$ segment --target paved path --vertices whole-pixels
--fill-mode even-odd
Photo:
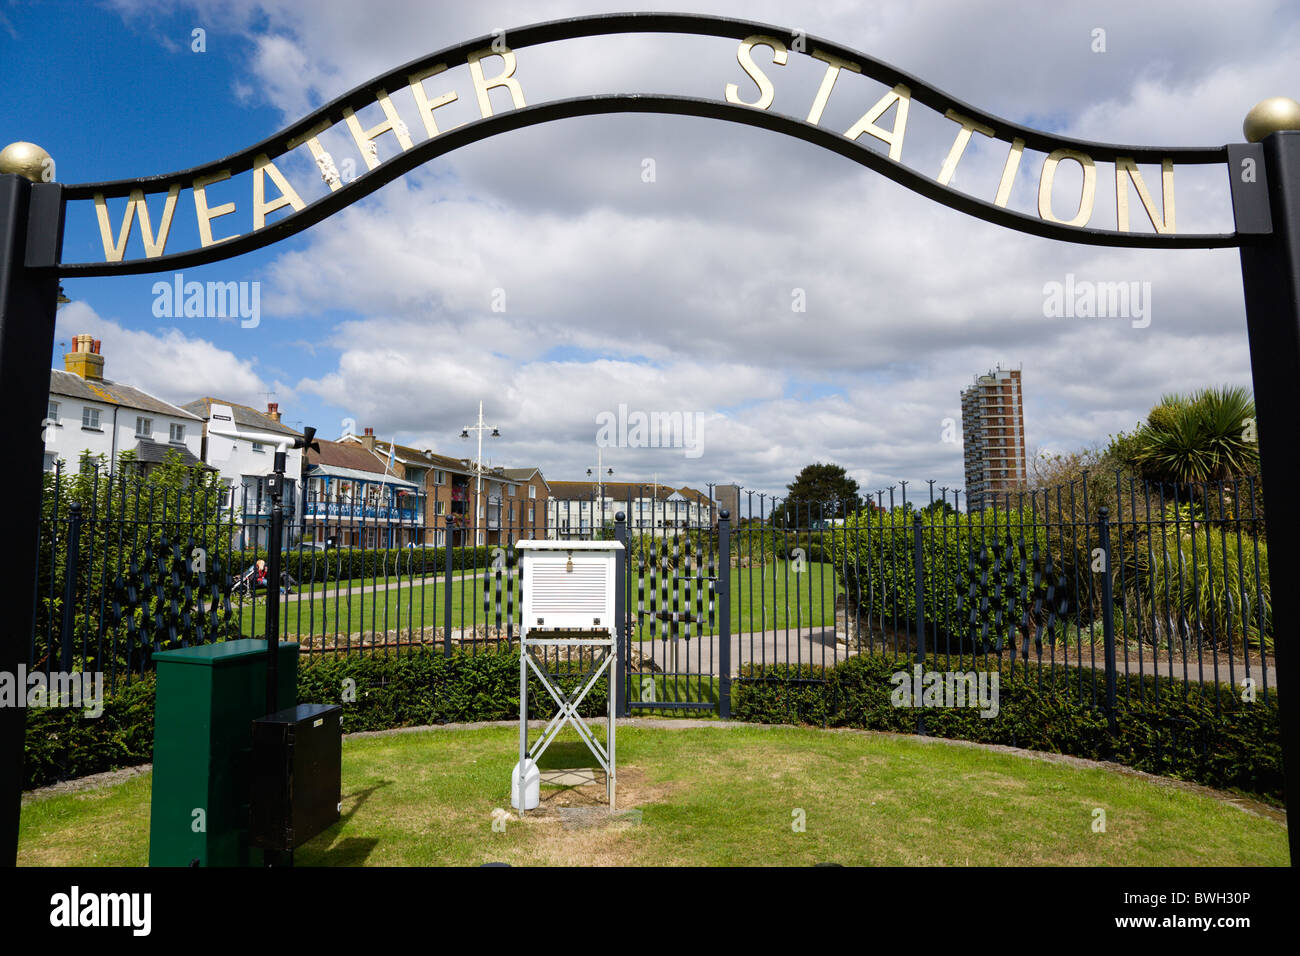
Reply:
[[[435,587],[442,588],[444,584],[444,576],[439,574],[409,579],[402,577],[399,582],[395,574],[388,583],[380,583],[357,585],[347,588],[328,585],[322,590],[296,590],[290,594],[281,598],[282,603],[292,603],[300,600],[316,598],[326,600],[338,597],[368,595],[400,588],[405,591],[422,586],[431,589]],[[484,575],[482,571],[471,575],[459,576],[452,578],[452,589],[458,591],[459,581],[480,581]],[[465,591],[481,595],[481,589],[475,589],[467,586]],[[265,591],[259,590],[259,603],[264,600]]]
[[[730,674],[735,677],[743,663],[832,666],[858,653],[857,649],[836,642],[834,629],[827,627],[800,631],[769,631],[733,635],[730,644]],[[720,671],[720,641],[715,634],[696,638],[679,638],[677,645],[677,668],[672,667],[672,641],[658,638],[636,644],[643,655],[649,652],[656,664],[666,672],[717,675]],[[1126,661],[1121,657],[1117,662],[1118,672],[1134,674],[1158,675],[1181,682],[1184,678],[1184,664],[1182,659],[1153,661],[1148,656],[1141,660],[1134,654]],[[1207,654],[1202,668],[1198,669],[1195,659],[1189,658],[1186,667],[1188,682],[1215,683],[1213,660]],[[1270,689],[1277,688],[1276,668],[1271,664],[1261,673],[1260,663],[1252,661],[1249,674],[1257,680],[1257,692],[1262,692],[1265,682]],[[1069,661],[1057,659],[1056,667],[1093,667],[1100,672],[1104,670],[1104,661],[1099,647],[1095,666],[1085,648],[1082,662],[1075,658],[1076,649],[1072,647]],[[1219,682],[1226,685],[1231,677],[1226,656],[1220,653],[1218,670]],[[1241,658],[1234,659],[1231,675],[1239,686],[1247,673]],[[1015,658],[1018,666],[1026,664],[1034,674],[1040,665],[1032,651],[1027,663],[1020,655]],[[946,655],[941,650],[929,654],[929,667],[941,667]],[[1044,675],[1050,672],[1053,661],[1044,654],[1041,665]],[[1010,660],[1010,653],[1004,651],[1003,660]]]

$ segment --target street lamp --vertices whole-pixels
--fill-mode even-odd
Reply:
[[[612,467],[603,470],[602,452],[598,449],[598,460],[594,475],[597,481],[598,499],[600,510],[599,523],[603,529],[605,512],[604,508],[603,479],[607,476],[612,477],[614,473]],[[589,479],[593,477],[593,469],[588,468],[586,474]],[[593,536],[595,533],[596,518],[593,512]]]
[[[478,511],[481,506],[482,446],[483,433],[489,430],[491,438],[501,438],[498,428],[486,425],[483,419],[483,402],[480,400],[478,419],[475,424],[464,427],[459,435],[463,439],[468,439],[470,430],[476,432],[478,440],[478,448],[475,463],[475,474],[476,478],[474,508],[474,542],[476,547],[482,543],[479,539],[479,522]]]

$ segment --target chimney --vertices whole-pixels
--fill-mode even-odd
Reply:
[[[87,380],[99,381],[103,379],[104,359],[99,352],[100,342],[95,340],[88,334],[80,334],[73,337],[71,350],[64,357],[66,371],[74,373]]]
[[[281,414],[278,407],[278,403],[268,403],[267,408],[267,416],[277,423],[281,421]]]
[[[362,439],[362,444],[369,450],[374,451],[376,439],[375,438],[372,427],[365,427]]]

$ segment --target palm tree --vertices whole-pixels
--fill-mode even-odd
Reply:
[[[1255,404],[1249,390],[1241,387],[1204,388],[1188,396],[1165,395],[1135,435],[1134,459],[1144,478],[1152,481],[1187,485],[1224,480],[1254,472],[1258,467],[1258,446],[1254,439]]]

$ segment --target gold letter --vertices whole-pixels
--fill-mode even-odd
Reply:
[[[515,109],[523,108],[526,104],[518,81],[512,78],[516,68],[516,56],[509,48],[499,53],[489,49],[468,55],[468,64],[481,113],[484,118],[492,116],[493,112],[487,90],[497,86],[503,86],[509,89]],[[480,60],[487,56],[500,56],[504,64],[502,72],[490,80],[485,79]]]
[[[458,96],[454,91],[443,94],[432,100],[428,98],[423,86],[423,81],[446,70],[446,64],[439,64],[420,74],[415,74],[408,77],[410,88],[429,137],[434,137],[440,133],[433,111],[456,100]]]
[[[207,247],[237,237],[239,233],[214,241],[210,224],[212,219],[235,212],[235,202],[228,203],[209,209],[206,194],[206,186],[231,178],[230,170],[224,170],[205,177],[200,177],[194,181],[192,187],[198,223],[201,245]]]
[[[1078,151],[1066,148],[1060,148],[1049,154],[1045,160],[1040,179],[1039,200],[1039,216],[1048,221],[1062,223],[1071,226],[1083,226],[1090,220],[1095,200],[1096,172],[1094,163],[1088,155]],[[1083,185],[1078,211],[1074,218],[1068,221],[1062,220],[1055,216],[1051,207],[1053,181],[1057,166],[1062,159],[1069,159],[1079,163],[1083,171]]]
[[[1012,185],[1023,155],[1024,140],[1019,138],[1013,138],[995,200],[995,204],[1002,207],[1006,207],[1011,191]]]
[[[286,148],[292,149],[305,143],[308,147],[314,159],[319,161],[330,156],[319,141],[320,134],[330,129],[331,123],[326,119],[302,135],[291,140],[286,144]],[[331,191],[336,191],[341,188],[341,182],[337,179],[328,179],[327,183]]]
[[[848,69],[856,73],[860,73],[860,68],[855,64],[821,51],[814,51],[811,56],[828,64],[822,80],[806,121],[815,125],[819,123],[839,73],[840,69]]]
[[[1129,210],[1127,190],[1123,174],[1128,174],[1136,188],[1144,208],[1156,232],[1160,234],[1171,234],[1175,232],[1175,213],[1173,167],[1171,158],[1162,159],[1162,192],[1163,214],[1162,221],[1157,221],[1154,204],[1133,158],[1120,157],[1115,160],[1118,229],[1125,232],[1129,231]]]
[[[123,259],[132,221],[138,210],[143,242],[147,258],[158,257],[164,253],[181,185],[173,184],[169,188],[156,241],[153,232],[143,191],[139,189],[132,190],[129,196],[122,227],[117,242],[113,242],[105,197],[101,194],[95,194],[94,201],[107,262],[115,262]]]
[[[343,109],[343,115],[361,154],[369,169],[373,170],[379,166],[380,162],[372,145],[374,140],[385,132],[392,131],[404,151],[411,149],[413,145],[405,126],[396,111],[386,90],[379,88],[376,98],[385,115],[386,119],[370,129],[363,131],[353,109],[349,106]]]
[[[945,117],[958,123],[961,127],[937,177],[937,182],[941,185],[947,185],[950,181],[971,137],[972,131],[977,131],[989,137],[994,135],[994,130],[950,109],[945,112]]]
[[[773,50],[773,62],[777,65],[785,65],[787,61],[787,51],[783,41],[774,38],[756,35],[745,38],[740,44],[737,53],[738,61],[746,73],[754,81],[760,92],[759,100],[749,104],[739,98],[737,84],[730,83],[725,86],[725,100],[732,104],[749,106],[765,111],[774,100],[774,88],[772,83],[759,67],[754,63],[751,50],[755,46],[765,46]]]
[[[265,226],[266,214],[286,205],[291,205],[295,211],[300,211],[306,206],[296,192],[265,154],[261,154],[255,158],[253,170],[253,226],[255,231]],[[264,177],[268,173],[282,195],[268,204],[265,200],[265,184]]]
[[[900,160],[910,100],[910,89],[903,84],[899,84],[886,94],[845,133],[846,137],[855,141],[865,132],[889,144],[889,158],[894,161]],[[875,120],[885,113],[894,102],[899,103],[893,129],[889,131],[875,125]]]

